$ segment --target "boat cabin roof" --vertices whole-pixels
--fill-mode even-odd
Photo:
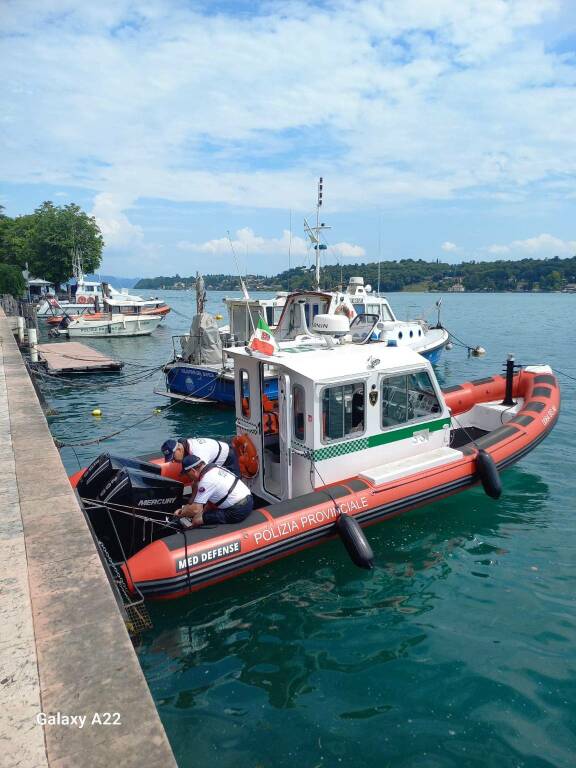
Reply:
[[[332,347],[313,345],[284,346],[278,353],[271,356],[249,351],[245,348],[231,348],[228,352],[235,360],[235,366],[242,368],[242,361],[247,358],[254,359],[294,372],[305,378],[318,382],[356,376],[372,371],[396,373],[404,370],[426,369],[429,365],[423,357],[410,349],[401,347],[388,347],[386,343],[376,342],[368,345],[340,344]]]

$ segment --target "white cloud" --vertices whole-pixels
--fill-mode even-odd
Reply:
[[[289,230],[284,230],[281,238],[267,238],[256,235],[251,228],[246,227],[238,230],[233,238],[219,238],[200,243],[196,243],[184,240],[177,243],[177,247],[181,250],[193,253],[232,257],[234,251],[241,265],[247,260],[254,256],[275,257],[280,256],[287,260],[289,254],[296,262],[309,255],[309,243],[301,237],[290,234]],[[360,246],[344,242],[329,245],[327,253],[337,258],[356,259],[365,256],[365,250]]]
[[[502,256],[510,258],[543,258],[555,256],[564,257],[568,257],[576,255],[576,241],[564,240],[549,234],[544,233],[537,236],[523,240],[516,240],[506,245],[496,244],[487,247],[485,250],[492,255],[497,256]]]
[[[131,223],[123,211],[130,205],[131,201],[110,193],[102,193],[95,196],[92,213],[101,231],[106,245],[115,248],[128,248],[142,244],[143,238],[142,228]]]
[[[3,86],[9,93],[3,126],[10,151],[5,169],[6,180],[77,184],[130,198],[159,197],[177,201],[205,201],[268,207],[309,207],[310,181],[327,166],[331,177],[329,206],[345,209],[391,201],[449,198],[459,194],[482,196],[528,191],[530,186],[558,174],[567,175],[576,171],[573,126],[576,122],[575,75],[569,60],[550,52],[526,31],[545,21],[559,4],[554,0],[405,0],[340,1],[325,7],[303,3],[265,6],[259,15],[236,17],[230,12],[204,16],[193,6],[154,0],[138,6],[128,0],[102,0],[97,7],[71,0],[49,0],[40,6],[32,0],[4,4],[4,52]],[[326,149],[330,160],[320,158]]]
[[[458,250],[458,246],[450,241],[446,241],[441,245],[441,249],[446,252],[454,252]]]
[[[89,189],[95,196],[94,210],[109,247],[143,250],[147,247],[143,228],[130,222],[130,207],[146,199],[263,209],[310,211],[317,176],[326,174],[325,212],[380,210],[431,201],[486,202],[500,207],[545,197],[550,204],[576,197],[576,68],[570,55],[555,52],[553,42],[562,37],[573,10],[571,0],[338,0],[331,2],[256,3],[250,13],[236,14],[234,2],[220,6],[218,13],[202,13],[202,4],[165,0],[101,0],[96,5],[68,0],[4,0],[2,11],[3,89],[6,103],[0,123],[4,147],[1,176],[10,183]],[[252,230],[238,230],[238,248],[265,256],[287,254],[286,233],[276,239],[256,236]],[[195,244],[184,241],[179,250],[229,256],[227,239],[201,241]],[[348,261],[365,256],[362,246],[344,242],[330,246],[330,253]],[[294,257],[307,245],[293,238]],[[457,249],[448,241],[440,247],[448,253]]]

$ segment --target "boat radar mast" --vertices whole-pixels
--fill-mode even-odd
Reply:
[[[315,289],[320,290],[320,251],[327,250],[327,245],[320,240],[320,232],[332,228],[320,222],[320,211],[323,201],[323,177],[319,177],[316,213],[316,225],[311,227],[305,218],[304,223],[304,229],[310,240],[316,253],[315,254]]]

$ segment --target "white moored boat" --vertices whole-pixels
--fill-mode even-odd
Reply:
[[[101,337],[105,338],[125,336],[139,336],[151,334],[160,324],[162,317],[154,315],[133,315],[112,314],[99,320],[92,320],[81,316],[69,322],[68,327],[58,329],[58,335],[65,335],[71,338],[84,337]]]
[[[93,312],[97,312],[101,309],[108,312],[127,314],[155,314],[164,315],[171,311],[166,302],[158,297],[152,297],[145,299],[137,295],[130,295],[125,287],[119,291],[107,282],[89,281],[85,279],[79,255],[74,255],[73,260],[73,272],[76,283],[71,288],[73,300],[64,300],[60,301],[53,296],[46,295],[42,298],[37,307],[37,316],[49,319],[65,316],[83,315]]]

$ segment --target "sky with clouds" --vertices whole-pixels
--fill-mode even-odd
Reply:
[[[45,200],[77,203],[96,216],[106,243],[103,272],[125,276],[235,272],[233,252],[242,270],[270,274],[311,259],[302,220],[314,216],[317,177],[324,176],[323,220],[333,228],[326,233],[326,261],[344,263],[407,258],[455,261],[574,255],[576,249],[576,4],[573,0],[292,0],[283,2],[132,0],[1,0],[0,5],[0,53],[2,64],[0,200],[9,215],[28,213]]]

